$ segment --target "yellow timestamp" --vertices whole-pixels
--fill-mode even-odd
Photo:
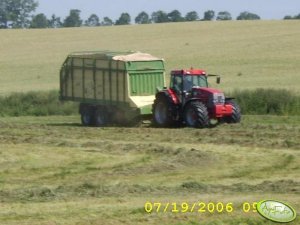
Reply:
[[[179,202],[168,202],[164,203],[160,202],[146,202],[144,206],[145,212],[150,213],[206,213],[231,213],[235,211],[236,210],[240,210],[245,213],[249,213],[252,212],[256,213],[257,211],[257,202],[251,202],[253,203],[245,202],[241,204],[243,205],[235,205],[231,202],[226,203],[220,202],[195,202],[191,203],[185,202],[177,203]]]

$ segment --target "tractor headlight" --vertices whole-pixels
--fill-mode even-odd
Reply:
[[[214,93],[213,96],[213,104],[224,104],[225,102],[225,97],[223,93]]]

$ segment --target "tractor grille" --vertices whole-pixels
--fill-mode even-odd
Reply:
[[[214,93],[213,96],[213,104],[224,104],[225,102],[225,97],[223,93]]]

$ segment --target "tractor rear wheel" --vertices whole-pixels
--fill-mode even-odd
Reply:
[[[241,110],[239,106],[235,101],[231,100],[228,100],[224,103],[227,104],[228,104],[232,106],[232,111],[233,109],[232,115],[224,118],[225,122],[228,123],[239,123],[241,120]]]
[[[154,124],[160,127],[166,127],[174,125],[176,121],[173,118],[173,113],[175,109],[176,111],[174,104],[169,100],[167,96],[161,95],[159,95],[155,100],[154,102],[152,112],[153,110],[153,118]]]
[[[92,107],[84,106],[86,107],[82,107],[80,114],[81,112],[81,119],[82,125],[87,126],[89,126],[93,124],[94,111]]]
[[[184,119],[187,126],[197,128],[204,128],[209,126],[209,119],[208,112],[206,107],[203,103],[196,101],[194,102],[188,103],[184,111]]]

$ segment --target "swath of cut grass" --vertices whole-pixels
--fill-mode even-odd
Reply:
[[[241,210],[244,202],[255,202],[269,198],[285,201],[296,209],[300,207],[299,201],[300,185],[299,175],[300,117],[252,116],[244,116],[242,123],[238,125],[225,124],[212,129],[197,130],[188,128],[172,129],[163,129],[153,128],[148,125],[132,128],[119,127],[89,128],[80,126],[78,116],[27,117],[0,117],[0,187],[1,209],[0,217],[1,223],[9,225],[26,223],[34,225],[43,224],[125,224],[129,225],[134,224],[180,224],[185,225],[192,224],[203,225],[219,224],[232,225],[249,224],[256,225],[273,223],[262,218],[256,213],[246,213]],[[178,210],[183,202],[191,204],[195,202],[233,203],[234,213],[159,213],[153,212],[149,214],[144,211],[144,203],[149,202],[178,203]],[[287,140],[294,143],[290,147],[285,144]],[[290,224],[297,225],[300,218]]]

